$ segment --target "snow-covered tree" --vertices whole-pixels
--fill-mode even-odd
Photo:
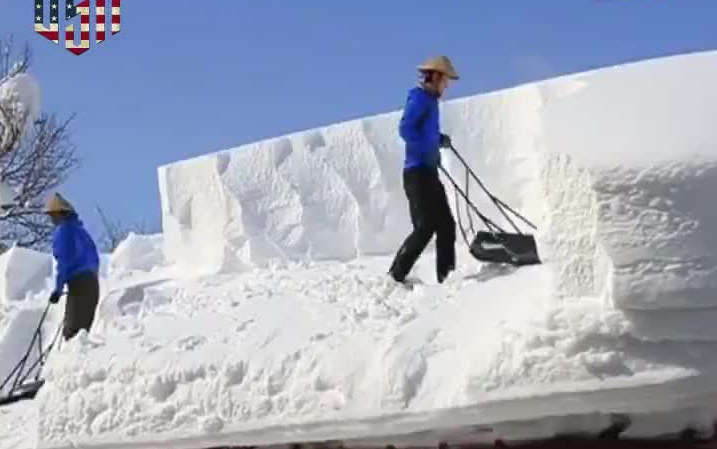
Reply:
[[[55,114],[43,113],[40,108],[40,89],[34,78],[28,72],[31,65],[31,53],[27,46],[19,52],[15,51],[12,38],[0,39],[0,245],[12,244],[46,250],[52,225],[43,213],[44,199],[58,187],[79,164],[70,136],[69,127],[73,117],[63,121],[58,119]]]

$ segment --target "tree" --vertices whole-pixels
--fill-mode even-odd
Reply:
[[[107,254],[113,252],[122,241],[126,239],[129,234],[132,233],[144,235],[158,232],[155,226],[150,226],[144,222],[134,224],[130,226],[126,225],[121,221],[116,219],[110,219],[99,206],[96,206],[97,212],[101,219],[103,230],[102,236],[98,241],[99,250]]]
[[[10,82],[18,75],[27,73],[31,65],[31,53],[27,45],[18,53],[14,52],[13,39],[0,39],[0,182],[11,187],[17,195],[12,204],[0,210],[0,244],[12,244],[42,250],[47,249],[49,237],[52,231],[52,225],[43,212],[45,198],[67,179],[71,172],[79,166],[79,160],[76,156],[74,146],[71,141],[69,127],[75,115],[66,120],[59,120],[55,114],[39,113],[32,122],[28,122],[30,111],[25,108],[18,107],[18,103],[11,98],[1,98],[3,84]]]

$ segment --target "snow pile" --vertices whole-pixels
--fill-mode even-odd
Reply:
[[[573,75],[445,103],[443,111],[444,128],[493,192],[536,223],[543,265],[515,269],[481,266],[460,247],[458,271],[443,285],[434,284],[432,253],[421,259],[415,273],[425,282],[411,291],[392,284],[384,273],[410,225],[400,179],[403,152],[396,133],[397,112],[299,133],[159,168],[164,238],[131,238],[112,256],[113,270],[107,271],[97,328],[89,335],[82,334],[55,353],[45,372],[48,382],[37,397],[39,447],[51,449],[73,445],[192,448],[360,437],[484,424],[498,434],[517,434],[514,422],[559,416],[625,412],[636,420],[632,433],[656,435],[669,428],[693,427],[710,433],[717,402],[717,304],[713,296],[716,240],[708,234],[714,222],[707,198],[716,179],[717,131],[708,120],[717,115],[717,51],[660,59]],[[475,186],[470,195],[496,222],[502,220]],[[560,427],[548,419],[524,432],[547,433]],[[448,169],[461,181],[464,174],[448,152],[443,154]],[[579,427],[595,427],[602,419],[575,423]]]
[[[11,125],[20,130],[22,135],[28,132],[35,120],[39,117],[41,97],[39,84],[32,75],[25,73],[20,73],[10,78],[0,79],[0,106],[13,117],[13,123]],[[7,122],[7,118],[3,116],[0,119],[0,141],[5,141],[10,135],[12,131]]]
[[[0,255],[0,300],[7,301],[24,300],[27,296],[44,291],[47,287],[47,280],[53,274],[53,261],[50,255],[25,248],[14,246]]]
[[[161,234],[155,235],[141,235],[131,232],[121,243],[117,245],[111,256],[110,266],[116,270],[132,271],[135,270],[148,272],[157,267],[161,267],[165,265],[162,251],[163,237]]]

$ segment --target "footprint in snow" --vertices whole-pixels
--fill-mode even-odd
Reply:
[[[177,349],[181,351],[190,351],[206,343],[206,338],[198,336],[192,336],[181,339],[177,343]]]
[[[319,342],[324,340],[330,336],[332,334],[327,334],[320,332],[311,337],[310,340],[313,342]]]
[[[248,329],[255,321],[254,319],[249,319],[239,324],[235,330],[237,333],[241,333],[247,331]]]

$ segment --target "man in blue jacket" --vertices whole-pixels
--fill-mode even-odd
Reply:
[[[389,272],[396,281],[404,282],[406,277],[434,234],[436,235],[436,273],[438,282],[442,283],[455,266],[455,241],[456,237],[455,224],[438,171],[441,149],[451,145],[450,138],[440,132],[438,99],[442,96],[450,80],[455,80],[459,78],[450,60],[443,55],[429,60],[418,67],[421,77],[420,85],[410,89],[399,127],[399,133],[405,143],[405,156],[403,174],[403,186],[408,201],[413,230],[403,243],[396,255]]]
[[[93,240],[83,225],[71,204],[59,194],[55,194],[49,200],[46,206],[46,212],[50,217],[55,227],[53,235],[53,255],[57,263],[57,272],[55,286],[49,300],[51,304],[56,304],[59,300],[65,285],[69,286],[66,300],[63,333],[63,337],[68,340],[75,336],[82,328],[89,332],[94,320],[99,298],[99,282],[98,278],[99,260],[99,255]]]

